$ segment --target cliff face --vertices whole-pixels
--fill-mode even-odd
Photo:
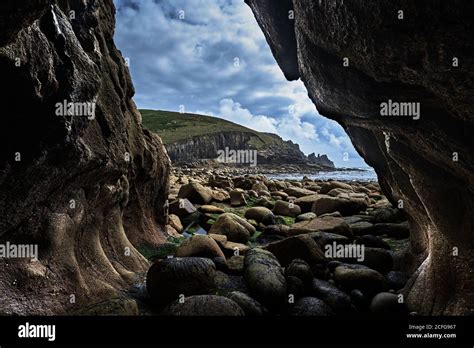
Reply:
[[[270,0],[246,0],[252,9],[285,75],[292,80],[301,77],[320,113],[339,122],[345,129],[359,152],[376,171],[386,195],[396,204],[400,202],[410,218],[412,234],[411,251],[405,255],[405,266],[415,272],[404,291],[408,304],[412,310],[425,314],[468,314],[474,306],[474,285],[473,216],[472,211],[474,195],[473,159],[473,118],[474,108],[472,101],[474,91],[473,26],[474,4],[466,1],[421,1],[399,0],[335,1],[285,0],[276,4]],[[381,104],[389,101],[419,103],[420,111],[419,117],[413,114],[408,117],[381,117]],[[286,25],[275,25],[283,18],[287,18]],[[299,67],[299,74],[294,74],[294,65]],[[289,9],[294,11],[294,16],[288,16]]]
[[[133,283],[136,273],[147,270],[148,263],[134,247],[143,242],[156,243],[162,241],[161,212],[166,197],[169,160],[160,139],[141,126],[141,118],[132,100],[134,90],[123,59],[113,42],[115,9],[112,0],[20,0],[0,2],[0,69],[3,87],[0,99],[3,115],[0,130],[0,244],[38,244],[39,260],[19,259],[0,259],[0,313],[39,314],[63,313],[102,297],[114,294]],[[58,104],[89,105],[87,116],[78,113],[58,115]]]
[[[165,145],[169,156],[172,161],[178,163],[186,163],[194,160],[203,159],[213,159],[218,158],[219,151],[227,149],[238,150],[256,150],[251,141],[256,137],[252,133],[242,132],[221,132],[193,137],[189,139],[179,141]],[[273,143],[262,146],[257,149],[257,164],[262,165],[281,165],[286,164],[305,165],[309,164],[331,168],[334,168],[334,164],[326,157],[314,158],[309,159],[300,149],[298,145],[290,141],[285,141],[276,135],[264,133],[274,139]]]

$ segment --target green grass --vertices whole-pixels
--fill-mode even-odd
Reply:
[[[147,110],[140,110],[142,117],[144,126],[159,135],[165,144],[169,144],[197,136],[231,131],[238,132],[250,133],[250,139],[247,143],[257,150],[266,146],[281,144],[281,140],[277,137],[273,135],[258,132],[231,122],[218,118],[209,116],[193,114],[183,114],[175,112]]]

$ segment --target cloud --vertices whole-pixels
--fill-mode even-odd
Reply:
[[[300,81],[287,81],[277,64],[249,7],[241,0],[115,0],[117,11],[116,44],[125,57],[129,58],[132,77],[136,91],[135,101],[140,108],[158,109],[176,111],[183,105],[187,112],[203,113],[224,118],[256,130],[276,133],[299,144],[304,152],[327,153],[338,165],[349,165],[338,161],[343,151],[350,152],[354,159],[353,165],[360,165],[364,163],[356,153],[346,135],[336,123],[319,116],[314,105],[308,97],[304,84]]]

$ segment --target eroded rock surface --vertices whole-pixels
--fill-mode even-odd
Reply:
[[[416,272],[405,288],[409,307],[417,312],[427,314],[468,314],[474,306],[473,277],[473,190],[473,102],[474,76],[472,52],[474,47],[472,17],[474,13],[474,4],[466,1],[434,2],[427,0],[414,2],[409,0],[327,1],[299,0],[276,2],[269,0],[246,0],[252,9],[282,70],[289,79],[301,78],[321,114],[337,121],[344,127],[358,151],[377,172],[382,189],[392,203],[402,202],[411,224],[411,250],[404,259],[406,268]],[[388,101],[420,103],[420,117],[416,120],[410,117],[381,117],[380,104]],[[459,61],[456,67],[454,57]]]
[[[0,259],[0,314],[54,314],[72,311],[75,306],[84,305],[120,292],[134,281],[137,273],[146,271],[150,264],[134,248],[142,243],[156,244],[164,241],[162,224],[163,206],[166,198],[169,161],[160,139],[142,127],[140,115],[132,100],[134,90],[127,67],[113,40],[115,7],[112,0],[8,1],[0,3],[0,69],[3,87],[0,99],[2,106],[2,124],[0,128],[0,243],[37,244],[39,248],[38,262],[21,259]],[[57,116],[57,103],[89,103],[95,106],[93,114]],[[69,302],[72,294],[77,304]]]

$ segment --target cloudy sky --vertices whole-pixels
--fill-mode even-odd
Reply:
[[[304,153],[326,153],[339,167],[355,167],[366,166],[354,149],[348,137],[338,124],[319,115],[314,105],[307,96],[307,91],[301,81],[288,82],[279,68],[251,11],[242,0],[114,0],[117,8],[117,26],[115,36],[117,46],[129,60],[132,77],[136,90],[135,101],[139,108],[178,111],[183,106],[186,112],[204,114],[223,118],[259,131],[276,133],[285,139],[299,144]]]

